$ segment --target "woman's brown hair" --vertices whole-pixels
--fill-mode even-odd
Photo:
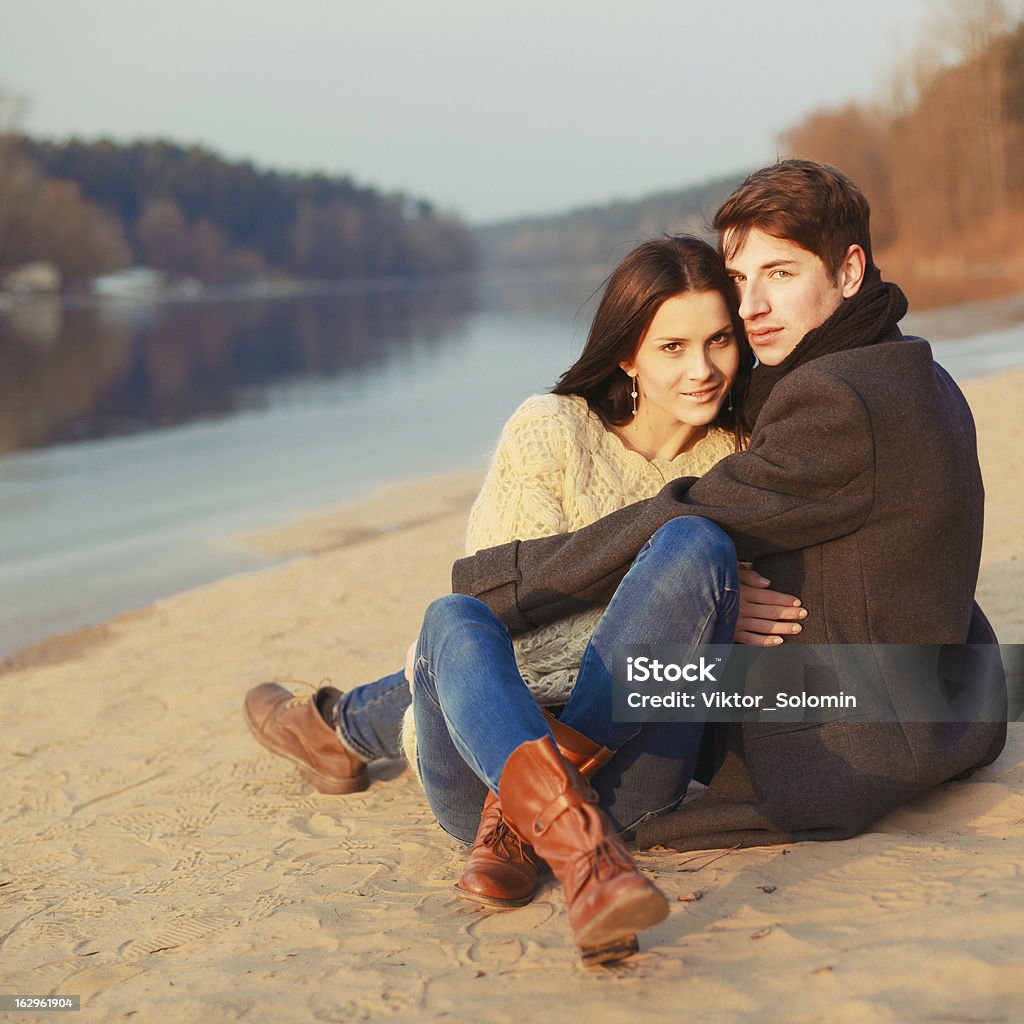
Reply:
[[[632,382],[619,365],[633,359],[657,311],[667,299],[692,292],[716,291],[725,301],[740,352],[739,367],[731,390],[732,410],[724,403],[714,423],[735,431],[738,448],[743,446],[739,413],[753,361],[739,313],[736,288],[727,274],[721,257],[711,245],[692,235],[666,236],[645,242],[630,252],[608,277],[581,356],[561,377],[551,392],[561,395],[580,395],[606,425],[623,426],[633,418]]]

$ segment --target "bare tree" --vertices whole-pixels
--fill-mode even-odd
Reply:
[[[0,89],[0,269],[14,263],[24,229],[24,212],[26,208],[26,199],[38,184],[38,176],[19,150],[19,127],[26,105],[24,101]]]
[[[1011,133],[1005,110],[1008,66],[1005,43],[1021,18],[1021,4],[1010,0],[932,0],[933,17],[930,23],[933,37],[955,63],[961,66],[960,81],[948,100],[959,123],[964,151],[962,192],[964,204],[978,213],[988,214],[1006,204],[1010,197]]]

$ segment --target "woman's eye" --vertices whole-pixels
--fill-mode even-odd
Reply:
[[[670,352],[670,353],[678,351],[681,348],[680,343],[676,342],[670,342],[661,347],[663,352]]]
[[[725,345],[732,341],[731,335],[726,333],[722,333],[715,336],[711,339],[711,344],[718,346]]]

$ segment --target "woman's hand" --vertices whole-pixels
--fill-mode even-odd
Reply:
[[[784,594],[768,589],[771,582],[755,571],[748,562],[739,562],[740,597],[739,612],[734,642],[751,645],[769,646],[782,643],[785,635],[792,635],[802,630],[799,620],[806,617],[808,611],[800,606],[800,600],[792,595]]]
[[[407,650],[404,672],[407,681],[411,692],[414,684],[414,669],[416,652],[418,640],[414,640]],[[741,587],[741,595],[742,593],[742,585]]]

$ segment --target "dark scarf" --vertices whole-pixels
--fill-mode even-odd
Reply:
[[[753,371],[743,403],[743,421],[747,432],[751,430],[774,385],[791,371],[820,356],[878,343],[891,336],[891,332],[906,313],[908,305],[905,295],[897,285],[882,281],[878,268],[871,268],[861,289],[856,295],[843,301],[831,316],[820,325],[808,332],[797,346],[779,365],[772,367],[760,365]]]

